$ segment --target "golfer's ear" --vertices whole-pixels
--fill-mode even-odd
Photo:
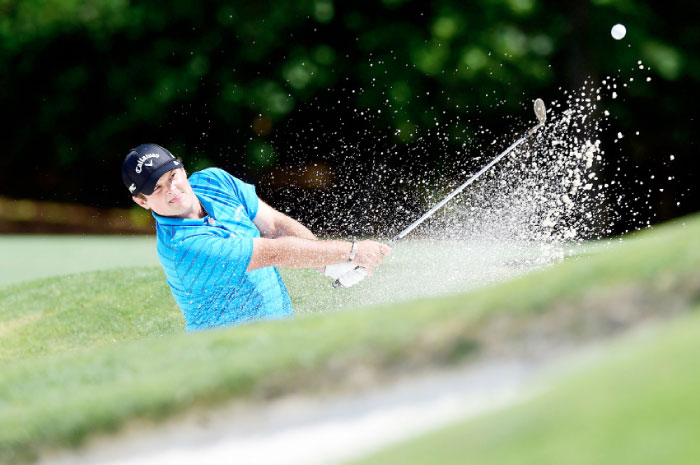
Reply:
[[[147,201],[144,198],[135,196],[132,196],[132,200],[137,204],[143,208],[147,210],[150,210],[150,206],[149,208]]]

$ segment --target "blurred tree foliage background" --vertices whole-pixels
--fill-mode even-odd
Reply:
[[[636,67],[638,60],[651,67],[652,82],[629,89],[625,98],[612,102],[613,126],[608,133],[641,134],[624,138],[620,145],[630,177],[660,174],[640,187],[639,202],[649,202],[654,223],[697,209],[695,142],[696,93],[700,79],[698,3],[689,1],[658,3],[629,0],[557,1],[547,0],[387,0],[355,3],[326,0],[265,1],[211,0],[196,2],[173,0],[0,0],[0,101],[3,141],[0,162],[0,194],[11,197],[73,202],[99,207],[130,206],[119,172],[121,162],[128,149],[142,142],[158,142],[184,158],[191,169],[217,165],[251,182],[261,182],[261,195],[277,206],[307,220],[318,216],[313,193],[331,187],[332,174],[352,167],[357,189],[376,164],[378,151],[388,164],[405,164],[414,172],[448,165],[459,155],[460,134],[476,135],[481,127],[499,135],[531,124],[530,103],[535,97],[560,98],[562,89],[574,90],[586,80],[598,80]],[[420,155],[412,153],[412,134],[449,120],[449,140],[427,137]],[[358,214],[372,206],[368,198],[392,196],[377,185],[364,186],[363,206],[352,200],[343,205]],[[628,37],[618,42],[609,37],[612,24],[625,23]],[[677,160],[669,183],[662,162],[672,154]],[[654,195],[649,199],[640,194],[651,187]],[[637,219],[628,218],[619,225],[620,230]]]

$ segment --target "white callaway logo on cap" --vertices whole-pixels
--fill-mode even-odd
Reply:
[[[159,158],[160,154],[154,153],[150,153],[138,158],[138,162],[135,169],[136,173],[141,173],[144,162],[152,158]],[[153,162],[149,162],[151,163],[144,165],[149,167],[152,166]]]
[[[128,190],[129,188],[130,193],[133,193],[136,189],[135,183],[134,185],[133,183],[129,186]]]

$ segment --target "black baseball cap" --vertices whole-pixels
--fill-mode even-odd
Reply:
[[[166,149],[156,144],[149,143],[140,145],[132,149],[126,157],[122,165],[122,174],[123,182],[133,197],[140,193],[147,195],[151,195],[159,178],[165,173],[174,169],[181,168],[182,164]]]

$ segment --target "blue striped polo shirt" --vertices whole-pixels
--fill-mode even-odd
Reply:
[[[210,168],[191,174],[189,181],[195,194],[208,214],[204,218],[192,219],[165,217],[152,213],[156,220],[157,242],[157,253],[164,269],[169,287],[186,320],[186,331],[241,324],[251,320],[280,318],[293,315],[292,305],[284,283],[275,267],[266,267],[247,272],[253,249],[253,239],[261,235],[253,222],[258,210],[258,200],[254,186],[243,182],[220,169]]]

